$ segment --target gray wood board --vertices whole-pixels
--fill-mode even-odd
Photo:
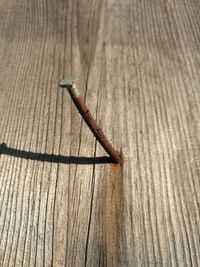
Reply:
[[[200,53],[200,2],[184,0],[130,0],[46,1],[42,0],[28,1],[0,0],[0,126],[0,266],[131,266],[198,266],[200,259]],[[59,88],[58,81],[73,73],[78,77],[77,85],[90,110],[115,148],[123,152],[123,165],[116,165],[108,162],[106,153],[96,141],[75,108],[66,90]]]

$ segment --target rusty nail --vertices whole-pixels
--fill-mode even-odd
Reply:
[[[120,154],[113,147],[109,142],[108,140],[101,129],[98,125],[96,121],[91,114],[84,102],[79,92],[75,83],[74,84],[75,76],[71,76],[65,80],[63,80],[59,82],[59,86],[63,88],[67,88],[68,91],[76,107],[84,120],[99,142],[110,156],[115,163],[119,163],[120,161]]]

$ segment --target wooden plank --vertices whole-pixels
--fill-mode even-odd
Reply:
[[[0,87],[0,131],[0,266],[169,266],[198,266],[200,259],[200,246],[199,242],[200,228],[199,217],[200,193],[200,89],[200,36],[199,1],[174,0],[132,1],[113,0],[103,1],[25,1],[1,0],[0,5],[0,60],[1,64]],[[76,110],[66,91],[58,88],[58,81],[68,74],[75,74],[78,78],[77,85],[89,108],[114,146],[123,153],[123,164],[116,165],[105,162],[106,153],[96,141]]]

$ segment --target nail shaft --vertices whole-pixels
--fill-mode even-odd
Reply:
[[[101,129],[98,125],[96,121],[91,114],[89,110],[85,104],[74,82],[74,78],[70,77],[69,79],[61,81],[59,84],[62,87],[67,88],[70,95],[76,107],[86,123],[95,136],[99,142],[110,156],[115,163],[119,163],[120,161],[120,156],[118,152],[113,147],[109,142],[108,140]]]

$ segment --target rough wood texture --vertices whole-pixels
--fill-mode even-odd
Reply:
[[[0,141],[1,145],[0,166],[0,266],[123,266],[198,266],[200,259],[200,78],[200,0],[175,0],[128,0],[48,1],[42,0],[28,1],[0,0],[0,94]],[[80,117],[66,91],[59,88],[58,81],[71,73],[77,76],[79,89],[87,104],[110,140],[118,150],[122,149],[124,161],[122,166],[111,164],[107,161],[106,155]]]

